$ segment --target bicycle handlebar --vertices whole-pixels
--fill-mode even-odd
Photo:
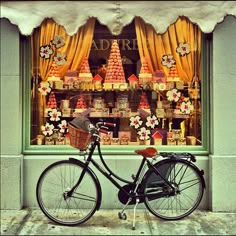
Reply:
[[[94,127],[93,124],[90,128],[90,133],[95,134],[97,133],[95,132],[99,132],[101,133],[108,134],[109,136],[110,132],[108,130],[108,126],[111,127],[116,127],[116,124],[114,123],[100,121],[96,123]]]
[[[109,134],[110,134],[110,132],[104,129],[98,128],[98,130],[100,133]]]
[[[102,126],[115,127],[116,127],[116,124],[114,123],[100,121],[96,123],[96,127],[99,128]]]
[[[115,127],[116,127],[116,124],[115,123],[105,122],[104,121],[104,126]]]

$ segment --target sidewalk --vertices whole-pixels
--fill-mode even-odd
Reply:
[[[82,225],[74,227],[68,227],[56,225],[48,220],[39,209],[24,209],[19,211],[13,210],[1,210],[1,235],[236,235],[236,213],[215,213],[203,211],[196,211],[189,216],[181,220],[175,221],[164,221],[157,218],[144,209],[137,210],[136,215],[136,229],[132,231],[132,226],[133,214],[131,210],[126,210],[127,220],[120,220],[118,217],[118,209],[112,210],[100,210],[95,213],[90,220]]]

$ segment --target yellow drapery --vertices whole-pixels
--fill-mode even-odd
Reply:
[[[169,54],[173,55],[176,61],[176,65],[178,73],[181,79],[186,82],[191,82],[195,74],[200,80],[200,64],[201,32],[198,26],[190,22],[187,18],[183,17],[179,17],[177,21],[173,24],[169,26],[168,30],[163,34],[159,34],[155,30],[152,25],[145,23],[143,19],[139,17],[135,17],[135,28],[136,32],[139,51],[141,63],[144,57],[147,59],[150,69],[152,73],[157,70],[163,70],[167,76],[169,69],[161,64],[162,56]],[[190,54],[183,57],[179,55],[176,51],[178,44],[183,42],[188,43],[190,47]]]
[[[135,17],[135,28],[136,32],[139,51],[141,62],[142,62],[144,57],[146,58],[150,69],[152,73],[157,70],[163,70],[166,76],[168,75],[169,69],[161,64],[162,58],[163,55],[172,54],[176,62],[176,67],[180,78],[185,82],[191,82],[199,80],[200,82],[200,70],[201,42],[201,31],[198,26],[192,23],[185,17],[179,17],[175,23],[169,26],[168,30],[163,34],[158,34],[154,29],[152,25],[145,23],[143,19],[139,17]],[[189,124],[192,134],[196,137],[200,136],[198,120],[199,118],[196,113],[197,105],[195,99],[194,104],[195,110],[194,117],[191,118]],[[181,56],[175,51],[180,43],[188,43],[190,47],[190,53],[186,56]],[[163,96],[166,96],[162,92],[158,92]]]
[[[90,51],[93,37],[95,22],[96,19],[93,17],[89,18],[85,25],[79,28],[78,33],[72,36],[68,36],[64,28],[56,23],[51,19],[46,19],[41,25],[39,30],[35,31],[31,38],[32,51],[33,59],[33,68],[36,68],[38,64],[40,73],[43,81],[46,81],[53,61],[53,58],[56,54],[56,52],[64,53],[66,55],[67,61],[63,66],[59,66],[59,72],[61,79],[64,75],[68,69],[77,70],[81,63],[84,58],[89,56]],[[50,59],[46,59],[39,57],[40,46],[49,45],[55,36],[63,36],[65,43],[65,45],[58,49],[53,48],[54,53],[51,55]]]
[[[57,52],[64,53],[66,56],[67,61],[64,65],[58,66],[60,77],[63,78],[67,70],[78,70],[83,59],[89,56],[90,51],[92,43],[95,24],[96,18],[92,17],[87,20],[87,22],[83,26],[79,28],[77,33],[72,36],[68,36],[63,26],[61,26],[55,23],[53,19],[45,19],[39,28],[35,29],[34,33],[31,36],[31,51],[32,59],[31,63],[32,71],[32,76],[34,76],[39,73],[43,81],[47,81],[48,76],[53,62],[53,58]],[[62,36],[64,39],[65,45],[58,49],[53,48],[53,53],[50,57],[50,59],[41,58],[39,53],[41,46],[50,45],[55,36]],[[40,128],[44,121],[44,111],[46,104],[46,100],[44,95],[36,94],[40,96],[31,96],[38,101],[33,104],[38,104],[38,114],[32,114],[32,119],[35,118],[38,125],[36,125],[38,128],[36,133],[40,133]],[[35,93],[39,93],[36,88]]]

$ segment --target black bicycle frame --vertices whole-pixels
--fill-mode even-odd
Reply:
[[[119,180],[124,183],[129,184],[136,186],[140,176],[142,170],[144,166],[145,162],[147,162],[149,168],[152,168],[155,173],[162,178],[165,183],[172,188],[174,192],[174,188],[171,184],[155,167],[148,159],[143,157],[138,170],[136,174],[133,182],[124,179],[114,173],[106,164],[101,151],[100,142],[98,141],[94,141],[91,145],[88,157],[85,162],[85,166],[81,174],[79,179],[75,185],[67,194],[71,196],[74,190],[78,187],[84,176],[90,163],[91,162],[102,174],[120,190],[124,192],[128,197],[134,197],[131,193],[127,192],[115,179]],[[99,156],[102,163],[106,170],[103,169],[102,166],[97,163],[92,157],[96,148],[97,146]],[[144,197],[152,195],[153,197],[153,194],[146,193],[148,194],[138,194],[134,196],[137,197]],[[160,195],[163,196],[165,195]]]

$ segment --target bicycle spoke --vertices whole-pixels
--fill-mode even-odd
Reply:
[[[184,217],[190,214],[199,204],[201,200],[203,194],[204,188],[198,171],[191,165],[184,161],[178,160],[179,161],[166,160],[157,164],[155,168],[164,176],[166,177],[175,190],[167,195],[160,198],[151,198],[145,197],[145,203],[148,209],[155,215],[161,218],[166,219],[179,219]],[[154,183],[162,179],[157,174],[153,174],[155,171],[149,171],[150,173],[147,177],[146,183],[145,194],[150,190],[147,186],[154,186]],[[168,191],[168,186],[162,183],[163,191],[164,192],[160,191],[160,194]]]
[[[52,164],[50,168],[46,169],[42,174],[37,185],[37,199],[40,207],[46,216],[55,222],[60,224],[67,225],[74,225],[82,223],[90,218],[95,212],[98,201],[98,193],[97,188],[94,177],[87,170],[79,186],[78,185],[72,194],[72,196],[68,196],[64,200],[64,193],[72,188],[77,182],[82,172],[83,168],[79,165],[72,163],[68,161],[59,161],[58,163]]]

